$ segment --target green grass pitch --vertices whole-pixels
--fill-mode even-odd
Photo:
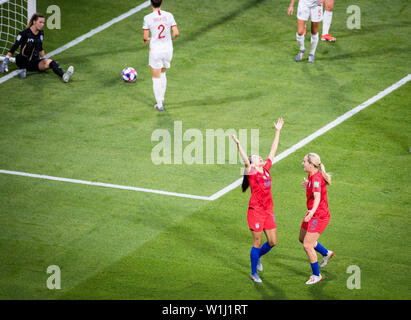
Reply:
[[[250,269],[249,254],[252,241],[245,218],[250,193],[242,194],[239,187],[213,202],[0,174],[0,299],[269,299],[411,299],[410,280],[411,135],[410,82],[390,94],[279,162],[271,168],[273,197],[277,223],[278,245],[263,259],[262,284],[254,284],[249,278]],[[175,121],[182,121],[183,129],[199,129],[204,135],[206,129],[259,129],[260,155],[267,156],[274,134],[272,122],[281,116],[285,119],[278,154],[411,73],[410,21],[411,7],[404,1],[336,1],[331,32],[338,40],[334,43],[319,42],[315,64],[293,62],[298,49],[295,38],[296,18],[287,16],[288,0],[202,0],[164,0],[164,9],[174,13],[181,35],[175,42],[172,68],[167,72],[168,83],[164,113],[155,111],[151,76],[148,66],[148,49],[142,43],[142,18],[152,10],[147,8],[54,57],[64,69],[74,64],[76,74],[66,85],[51,72],[30,74],[25,80],[14,78],[0,85],[0,169],[25,172],[206,196],[210,196],[240,178],[241,164],[153,165],[151,152],[156,143],[150,140],[154,129],[173,131]],[[317,152],[333,178],[333,185],[327,188],[332,221],[319,239],[322,244],[335,252],[335,257],[322,272],[325,281],[310,287],[304,284],[312,272],[307,257],[298,240],[299,228],[305,213],[305,195],[300,185],[304,175],[301,162],[307,152]],[[37,0],[38,11],[45,13],[49,4],[61,7],[61,30],[45,30],[45,51],[50,52],[127,11],[144,1],[119,0],[109,5],[103,0],[72,1]],[[357,4],[361,10],[361,29],[347,29],[347,6]],[[49,290],[46,285],[50,264],[61,268],[61,290]],[[361,269],[361,289],[347,289],[348,269],[353,264]],[[138,72],[138,80],[130,85],[121,80],[121,69],[132,65]],[[310,47],[308,25],[306,47]]]

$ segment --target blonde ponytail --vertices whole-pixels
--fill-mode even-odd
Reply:
[[[331,174],[326,172],[325,167],[322,163],[320,158],[318,154],[314,153],[310,153],[306,156],[308,156],[308,161],[312,164],[318,169],[319,169],[327,185],[331,185]]]

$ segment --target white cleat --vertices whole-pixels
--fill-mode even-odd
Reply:
[[[308,58],[308,62],[310,63],[314,63],[315,62],[314,55],[310,54]]]
[[[74,67],[72,66],[70,66],[67,71],[67,72],[63,74],[63,80],[66,84],[67,83],[73,74],[74,72]]]
[[[322,276],[321,275],[317,276],[316,275],[312,275],[306,283],[307,285],[311,285],[319,282],[323,280]]]
[[[161,107],[157,105],[155,105],[154,108],[159,111],[164,111],[164,107],[162,105]]]
[[[305,52],[305,50],[300,50],[297,55],[295,59],[296,63],[297,62],[301,61]]]
[[[261,262],[261,258],[260,260],[259,258],[257,266],[257,270],[261,272],[263,271],[263,267]]]
[[[328,260],[332,258],[334,255],[333,251],[328,250],[328,252],[326,256],[324,256],[322,261],[319,266],[321,267],[321,268],[326,266],[328,264]]]
[[[259,273],[254,273],[256,274],[251,274],[250,276],[253,281],[257,283],[261,283],[262,281],[258,274]]]

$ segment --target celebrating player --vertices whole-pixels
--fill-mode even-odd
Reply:
[[[311,20],[311,47],[308,59],[308,62],[312,63],[315,61],[314,57],[319,38],[318,35],[319,24],[322,19],[323,14],[323,10],[322,5],[325,0],[299,0],[298,4],[297,21],[297,31],[296,38],[300,49],[295,59],[296,62],[301,61],[305,52],[305,43],[304,45],[305,37],[305,25],[309,17]],[[288,16],[292,15],[294,11],[294,4],[295,0],[291,0],[288,10]]]
[[[337,39],[329,34],[329,30],[331,25],[333,12],[334,4],[334,0],[325,0],[324,5],[325,3],[325,7],[323,19],[322,32],[321,40],[324,41],[334,41]]]
[[[65,74],[56,61],[45,58],[45,52],[43,48],[43,41],[44,37],[43,28],[45,23],[45,19],[43,15],[39,13],[35,13],[31,18],[26,29],[20,32],[17,38],[0,67],[0,73],[7,72],[9,59],[13,56],[14,52],[20,47],[22,48],[16,58],[16,63],[19,68],[23,70],[19,77],[26,78],[26,71],[36,71],[43,72],[50,68],[59,76],[67,83],[74,72],[73,66],[69,67]]]
[[[281,117],[274,125],[276,130],[275,135],[269,155],[265,163],[260,156],[254,155],[248,158],[241,146],[239,140],[233,135],[232,137],[237,145],[241,156],[245,164],[244,176],[242,186],[242,191],[244,192],[251,186],[251,197],[249,203],[247,215],[248,224],[253,238],[253,245],[250,252],[251,266],[251,279],[256,282],[263,282],[258,274],[257,269],[261,271],[263,270],[260,258],[271,250],[275,246],[277,241],[276,224],[273,209],[273,202],[271,192],[271,177],[269,172],[276,153],[279,141],[280,132],[285,121]],[[262,230],[265,233],[267,240],[261,247],[262,239]]]
[[[314,153],[309,153],[304,158],[302,163],[305,172],[308,172],[308,180],[305,179],[301,184],[306,191],[307,205],[308,212],[303,220],[300,231],[299,240],[302,243],[311,264],[313,274],[306,283],[309,285],[316,283],[322,280],[322,276],[320,274],[319,267],[323,267],[327,264],[329,259],[333,257],[333,252],[325,248],[317,241],[320,235],[328,225],[330,218],[330,214],[328,206],[327,193],[326,185],[331,185],[331,177],[326,171],[324,166],[321,162],[320,157]],[[323,255],[323,261],[318,265],[316,250]]]
[[[164,98],[166,90],[167,81],[166,74],[166,69],[170,67],[170,63],[172,59],[173,51],[173,46],[172,42],[179,34],[178,28],[173,16],[171,13],[161,10],[162,0],[151,0],[151,4],[153,12],[145,16],[143,26],[143,36],[144,44],[150,44],[149,59],[149,65],[152,73],[153,89],[156,102],[154,108],[160,111],[163,111]]]

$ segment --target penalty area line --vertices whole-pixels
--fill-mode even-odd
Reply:
[[[95,182],[83,180],[74,179],[59,177],[45,175],[35,174],[23,172],[4,170],[0,169],[0,173],[12,175],[22,176],[41,179],[72,183],[79,184],[95,186],[110,188],[126,190],[144,192],[165,195],[179,197],[194,199],[203,200],[210,200],[210,198],[208,197],[194,195],[179,193],[150,189],[128,186],[112,184],[99,182]]]

